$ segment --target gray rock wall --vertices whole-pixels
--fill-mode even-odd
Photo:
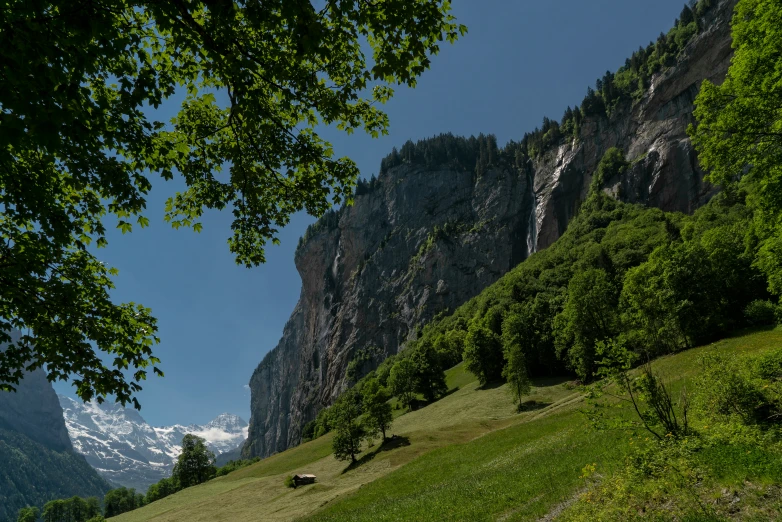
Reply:
[[[0,426],[20,433],[54,451],[72,450],[71,442],[66,428],[58,398],[43,369],[39,369],[32,372],[25,372],[15,392],[0,391]],[[14,339],[18,338],[17,334],[13,333]],[[2,356],[2,347],[0,347],[0,356]]]
[[[478,178],[474,173],[407,165],[394,167],[380,177],[380,187],[356,198],[355,204],[342,213],[338,226],[310,237],[295,258],[302,281],[301,295],[277,347],[268,353],[251,377],[251,416],[249,437],[243,448],[243,456],[266,456],[300,443],[302,426],[346,388],[346,367],[361,349],[377,348],[369,368],[416,336],[417,328],[445,309],[454,309],[492,283],[534,251],[550,246],[563,232],[587,193],[592,174],[605,151],[614,145],[623,148],[633,165],[621,179],[607,180],[608,190],[624,201],[644,203],[670,211],[692,212],[715,193],[704,181],[685,129],[692,120],[693,100],[704,77],[719,83],[726,73],[731,54],[729,22],[735,0],[723,0],[710,14],[709,28],[690,43],[676,66],[656,76],[642,101],[622,103],[610,117],[588,118],[583,122],[580,139],[549,151],[525,172],[497,166]]]

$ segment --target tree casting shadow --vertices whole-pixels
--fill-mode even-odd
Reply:
[[[392,435],[391,437],[386,439],[382,444],[373,451],[365,454],[354,462],[351,462],[342,472],[342,474],[346,473],[363,465],[372,460],[380,453],[386,451],[390,451],[402,447],[411,445],[409,438],[405,436]]]

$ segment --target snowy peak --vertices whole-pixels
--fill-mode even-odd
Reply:
[[[205,426],[209,428],[217,428],[229,432],[235,432],[237,433],[248,428],[248,423],[239,417],[229,413],[222,413]]]
[[[207,445],[216,455],[234,449],[247,438],[248,426],[247,422],[235,415],[225,413],[220,415],[205,425],[192,424],[187,426],[177,425],[153,428],[159,437],[170,444],[179,446],[184,435],[190,433],[205,439]]]
[[[182,438],[189,433],[204,438],[208,447],[217,455],[234,449],[246,440],[248,424],[238,416],[226,413],[220,415],[205,425],[192,424],[187,426],[177,425],[161,427],[151,427],[137,411],[117,404],[83,403],[64,396],[58,396],[69,435],[75,450],[84,455],[87,460],[103,476],[113,482],[142,491],[152,484],[169,475],[180,452]]]

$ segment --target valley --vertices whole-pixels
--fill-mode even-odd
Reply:
[[[776,0],[693,0],[656,19],[667,6],[614,1],[609,10],[583,3],[505,3],[502,10],[444,0],[74,3],[68,11],[52,0],[0,9],[0,522],[782,521],[782,9]],[[387,105],[401,127],[388,142],[389,116],[380,108],[403,91],[402,105]],[[443,70],[408,93],[441,50]],[[359,128],[385,147],[342,141]],[[163,211],[164,231],[143,215],[148,203]],[[198,247],[172,230],[189,227],[206,239]],[[166,196],[150,180],[172,181],[176,189]],[[450,45],[465,37],[473,46],[451,55]],[[451,10],[477,28],[473,41]],[[571,88],[600,73],[584,94]]]
[[[460,365],[446,372],[451,393],[434,404],[395,418],[392,430],[404,443],[365,447],[358,465],[353,470],[332,457],[330,434],[278,454],[242,470],[183,491],[112,520],[126,522],[191,520],[195,521],[316,520],[352,521],[413,520],[429,521],[452,520],[573,520],[592,481],[582,478],[584,466],[594,464],[603,480],[625,467],[627,457],[646,436],[619,431],[594,431],[580,410],[586,409],[584,388],[559,379],[536,382],[529,397],[529,410],[517,414],[506,385],[484,389]],[[713,476],[694,490],[712,505],[720,506],[722,488],[740,488],[734,520],[762,520],[780,506],[777,499],[762,494],[782,481],[782,461],[777,453],[770,453],[768,464],[742,471],[743,461],[706,461],[706,465],[731,469],[723,477]],[[782,346],[782,329],[742,334],[718,343],[656,360],[654,366],[676,390],[691,384],[699,372],[701,356],[708,353],[757,355]],[[292,490],[282,485],[286,476],[296,473],[314,473],[318,483]],[[614,408],[613,415],[630,419],[633,413],[626,408]],[[671,509],[650,501],[648,510]],[[753,493],[750,483],[763,490]]]

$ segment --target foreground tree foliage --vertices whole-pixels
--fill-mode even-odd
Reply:
[[[162,376],[151,348],[158,340],[156,323],[149,309],[133,303],[115,304],[109,296],[115,271],[99,262],[89,247],[106,245],[106,219],[110,214],[123,234],[149,222],[143,213],[154,175],[168,180],[181,175],[187,188],[168,199],[165,218],[173,226],[200,229],[204,210],[230,208],[234,217],[228,244],[238,263],[250,267],[264,262],[264,248],[300,209],[319,216],[335,203],[350,201],[358,171],[349,158],[335,158],[332,148],[314,131],[319,124],[332,124],[349,133],[360,128],[376,137],[387,132],[388,118],[378,107],[393,95],[393,85],[414,86],[443,41],[453,42],[467,30],[453,21],[448,0],[333,1],[322,3],[283,0],[238,2],[89,0],[13,0],[0,11],[0,59],[6,72],[0,92],[0,206],[0,342],[9,342],[12,327],[28,333],[0,358],[0,387],[11,390],[25,370],[45,366],[51,379],[73,378],[79,395],[84,401],[113,394],[120,403],[134,402],[149,368]],[[178,92],[186,95],[179,112],[169,125],[154,119],[154,110]],[[372,52],[370,66],[363,51]]]
[[[767,276],[770,289],[777,294],[782,294],[782,111],[782,59],[779,54],[782,43],[782,10],[777,0],[740,0],[735,9],[732,25],[733,46],[735,51],[725,82],[718,86],[705,80],[696,101],[695,115],[698,125],[690,127],[689,133],[699,154],[699,161],[709,172],[709,180],[726,188],[739,184],[753,187],[752,205],[757,208],[755,231],[762,243],[756,263]]]
[[[41,515],[43,522],[87,522],[96,517],[101,515],[101,507],[100,502],[97,498],[93,497],[86,499],[76,496],[69,499],[51,501],[44,505]]]
[[[517,309],[509,312],[502,323],[502,339],[505,364],[503,369],[502,376],[508,384],[516,403],[521,410],[523,396],[529,393],[531,389],[531,382],[527,365],[527,353],[531,352],[530,345],[535,337],[533,324],[530,316],[525,307],[517,307]]]
[[[409,358],[401,358],[391,367],[388,384],[393,394],[398,397],[403,406],[410,410],[415,397],[415,387],[416,383],[414,362]]]
[[[159,500],[175,493],[181,489],[180,483],[174,477],[164,478],[148,487],[146,495],[146,502],[149,503]]]
[[[470,326],[465,339],[464,361],[468,370],[477,376],[481,385],[497,381],[502,377],[502,373],[504,361],[503,357],[502,344],[498,335],[490,328],[484,324],[476,322]]]
[[[569,361],[572,368],[583,381],[591,380],[595,372],[595,346],[597,342],[613,337],[618,332],[617,323],[617,291],[613,282],[605,270],[598,268],[591,268],[575,274],[568,284],[567,299],[564,309],[557,317],[557,347],[561,354]]]
[[[431,402],[438,399],[448,391],[439,355],[431,343],[421,343],[410,355],[415,373],[415,378],[414,391],[422,395],[427,402]]]

